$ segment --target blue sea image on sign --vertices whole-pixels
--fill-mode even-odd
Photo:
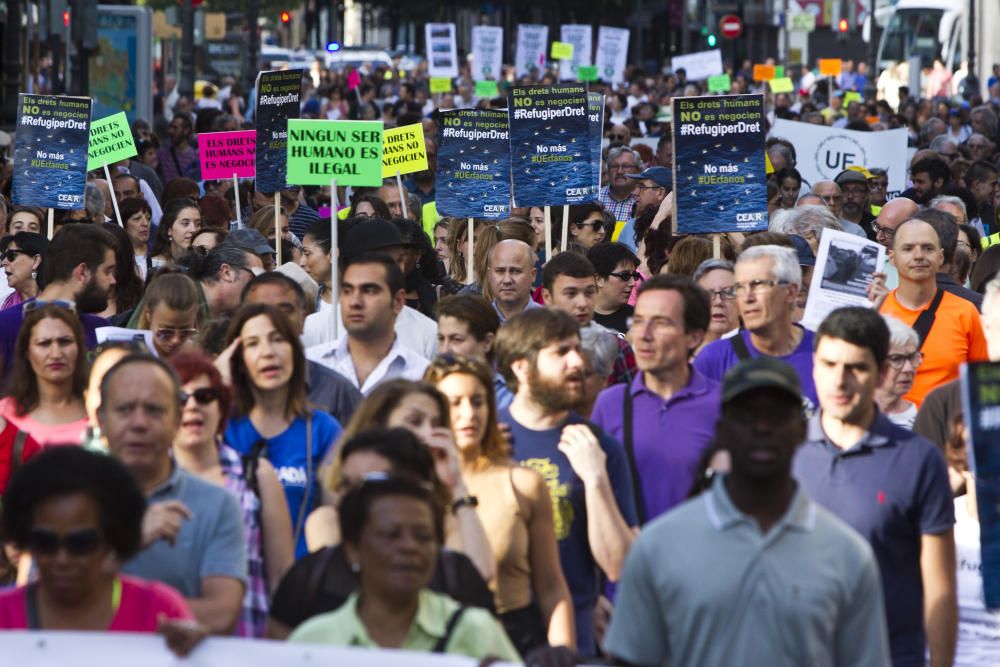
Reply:
[[[510,159],[506,112],[493,110],[464,109],[443,112],[438,137],[438,161],[436,205],[441,215],[497,219],[509,217],[510,207]]]
[[[90,98],[64,98],[49,96],[29,96],[22,94],[18,113],[12,189],[13,204],[58,209],[83,209],[88,155],[90,108]],[[74,122],[76,127],[47,129],[41,123],[57,123]],[[71,100],[72,110],[62,104],[61,100]],[[33,107],[32,101],[43,99],[47,102]],[[26,121],[27,117],[37,120],[34,126]],[[26,109],[35,109],[32,113],[25,114]],[[65,115],[57,116],[57,112]]]
[[[582,203],[596,199],[597,194],[593,178],[591,141],[586,90],[583,86],[566,85],[543,87],[514,87],[509,98],[511,167],[515,202],[517,206],[544,206]]]

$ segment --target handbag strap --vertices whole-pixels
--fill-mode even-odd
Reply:
[[[448,620],[445,629],[444,635],[438,639],[431,652],[437,654],[441,654],[445,653],[449,642],[466,609],[463,605],[454,611]]]
[[[297,546],[304,526],[310,501],[310,497],[312,492],[313,479],[312,462],[312,416],[310,412],[306,418],[307,437],[306,444],[306,483],[303,498],[299,510],[294,529],[293,544]]]
[[[635,507],[640,526],[646,523],[647,518],[640,475],[634,449],[633,401],[630,384],[625,383],[624,388],[623,425],[623,434],[624,446],[632,478],[632,485]]]
[[[943,298],[944,290],[939,287],[928,308],[920,313],[912,327],[919,337],[920,343],[918,350],[922,348],[929,334],[935,320],[937,310]]]
[[[743,337],[743,331],[742,329],[729,339],[732,350],[740,361],[745,361],[751,359],[751,353]]]

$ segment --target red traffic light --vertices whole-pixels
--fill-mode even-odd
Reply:
[[[841,33],[847,33],[849,29],[849,24],[847,18],[841,18],[838,23],[838,31]]]
[[[70,22],[70,13],[68,10],[64,10],[62,14],[64,26],[69,28]]]
[[[281,11],[280,18],[281,22],[286,24],[290,22],[291,18],[291,13],[288,11]]]

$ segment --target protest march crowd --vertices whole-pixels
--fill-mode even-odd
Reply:
[[[865,64],[838,60],[835,69],[726,62],[723,82],[689,78],[683,68],[646,71],[629,64],[618,82],[562,83],[553,69],[481,83],[464,65],[448,79],[378,67],[263,73],[247,95],[226,79],[189,99],[170,77],[154,99],[155,116],[105,124],[70,120],[83,106],[32,93],[0,174],[0,372],[4,381],[0,409],[0,629],[161,633],[172,651],[185,656],[209,635],[452,654],[532,664],[725,665],[1000,665],[999,579],[979,538],[995,543],[996,503],[984,476],[996,458],[979,435],[997,427],[988,363],[1000,359],[1000,73],[966,99],[941,86],[876,101]],[[838,132],[856,142],[899,141],[817,177],[810,141]],[[89,126],[88,165],[64,163],[77,124]],[[792,92],[775,93],[771,82],[786,79]]]

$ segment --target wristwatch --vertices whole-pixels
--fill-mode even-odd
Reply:
[[[451,508],[453,513],[457,512],[460,508],[468,506],[474,508],[478,506],[478,498],[474,494],[456,499],[453,503]]]

